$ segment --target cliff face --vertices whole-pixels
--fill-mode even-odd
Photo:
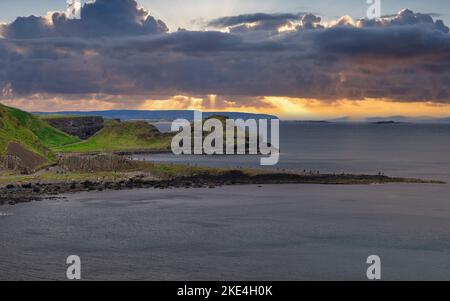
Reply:
[[[49,164],[55,163],[57,158],[55,153],[51,149],[53,148],[75,143],[80,141],[80,139],[66,134],[56,129],[38,117],[27,112],[0,104],[0,169],[14,170],[26,173],[34,171]]]
[[[47,161],[45,158],[27,149],[21,145],[15,142],[11,142],[8,146],[7,153],[4,157],[0,159],[0,164],[4,168],[11,170],[16,170],[20,171],[25,174],[35,171],[38,167],[44,165]]]
[[[102,117],[94,116],[88,116],[84,117],[54,117],[45,119],[49,124],[58,129],[66,133],[84,140],[89,138],[95,134],[99,131],[104,128],[104,120]]]

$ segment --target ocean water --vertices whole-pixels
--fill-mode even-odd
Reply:
[[[280,162],[271,169],[306,171],[310,170],[323,172],[376,174],[380,172],[393,176],[417,177],[429,179],[435,179],[450,180],[450,125],[380,124],[334,124],[282,122],[280,126]],[[160,162],[173,162],[194,165],[236,167],[260,167],[260,156],[178,156],[170,154],[158,155],[134,155],[136,160],[150,160]],[[160,129],[167,130],[167,126],[162,125]]]
[[[72,194],[63,199],[0,207],[0,280],[64,280],[66,276],[66,258],[70,255],[81,256],[83,280],[366,280],[366,257],[374,254],[381,257],[383,280],[450,280],[450,184],[389,184],[384,185],[290,185],[230,186],[213,189],[150,189]],[[278,168],[296,170],[310,169],[325,172],[371,173],[383,172],[388,175],[408,176],[450,181],[450,126],[436,125],[364,125],[283,123],[281,127],[281,159]],[[135,159],[219,166],[258,166],[258,158],[245,157],[212,157],[196,156],[180,158],[169,155],[155,155]]]

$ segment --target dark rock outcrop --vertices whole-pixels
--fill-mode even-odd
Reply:
[[[87,172],[106,171],[110,171],[125,170],[134,167],[136,162],[127,159],[126,157],[112,154],[86,155],[60,154],[58,163],[60,167],[67,171],[74,172]]]
[[[23,173],[29,173],[35,170],[46,163],[47,161],[44,157],[29,150],[25,148],[17,142],[12,142],[8,144],[6,155],[0,159],[0,165],[7,169],[12,170],[17,170]]]
[[[78,137],[83,140],[88,139],[99,131],[104,128],[104,120],[102,117],[94,116],[83,116],[81,117],[56,117],[48,118],[44,119],[51,125],[56,128],[70,135]]]

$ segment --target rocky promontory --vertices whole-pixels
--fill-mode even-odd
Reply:
[[[83,140],[86,140],[94,135],[104,127],[104,118],[97,116],[62,116],[60,117],[44,117],[43,119],[46,121],[52,126],[67,134],[78,137]]]
[[[381,175],[319,174],[303,174],[268,172],[254,174],[240,170],[229,170],[218,173],[204,172],[189,176],[157,177],[153,174],[130,173],[125,177],[112,179],[102,178],[83,180],[45,181],[9,184],[0,188],[0,205],[13,205],[17,203],[36,201],[58,197],[62,194],[89,191],[121,190],[143,188],[165,189],[178,188],[214,188],[219,186],[238,185],[292,184],[310,184],[355,185],[397,183],[416,183],[443,184],[443,182],[406,178],[394,178]]]

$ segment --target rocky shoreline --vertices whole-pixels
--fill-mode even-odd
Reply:
[[[203,174],[192,176],[182,177],[178,177],[171,179],[160,179],[156,180],[147,178],[143,175],[136,175],[126,179],[116,180],[88,181],[76,181],[53,183],[46,183],[42,182],[18,184],[10,184],[4,187],[0,188],[0,205],[13,205],[18,203],[22,203],[54,198],[59,198],[61,194],[90,191],[120,190],[146,188],[162,189],[181,188],[214,188],[218,186],[233,185],[252,185],[275,184],[320,184],[351,185],[401,183],[443,184],[443,182],[404,178],[393,178],[382,175],[347,175],[323,174],[313,175],[278,173],[271,173],[251,175],[238,170],[234,170],[221,174]]]

